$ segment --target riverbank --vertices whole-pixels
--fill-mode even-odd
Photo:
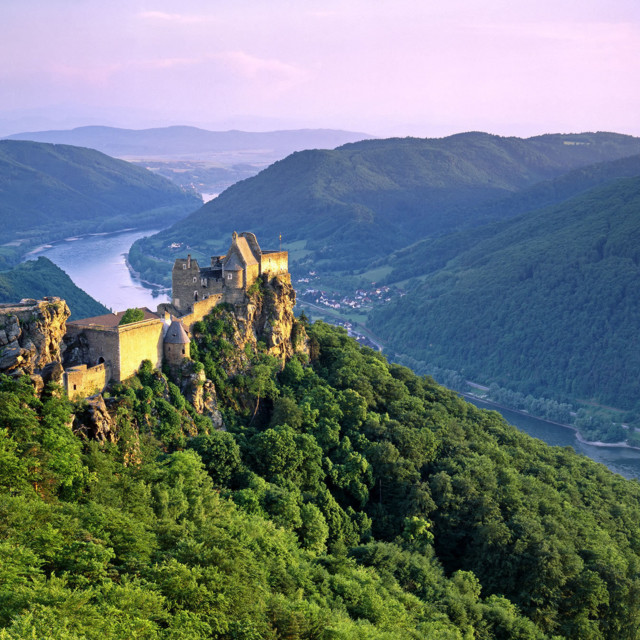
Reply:
[[[39,246],[27,252],[21,257],[21,261],[23,262],[33,257],[38,253],[43,252],[65,242],[72,242],[87,238],[99,236],[107,236],[136,231],[136,228],[125,228],[120,230],[104,232],[89,233],[71,236],[57,240],[53,240]]]
[[[144,283],[133,275],[125,258],[133,242],[139,238],[155,233],[155,229],[133,230],[129,229],[118,233],[113,232],[85,234],[75,240],[61,241],[37,254],[48,258],[66,272],[74,283],[108,308],[119,311],[129,308],[146,306],[154,310],[159,304],[168,301],[168,296],[154,288],[154,283]],[[69,234],[66,238],[77,238]]]
[[[153,283],[141,277],[140,273],[135,270],[128,259],[130,253],[126,252],[123,255],[126,266],[133,279],[139,282],[144,286],[158,292],[159,293],[168,295],[170,293],[170,289],[161,284],[157,283]]]
[[[640,447],[630,445],[626,442],[608,443],[600,441],[591,441],[584,439],[578,428],[573,425],[559,422],[536,416],[521,410],[516,409],[500,404],[481,396],[467,392],[458,392],[464,397],[477,400],[486,404],[521,415],[525,417],[533,418],[540,421],[553,425],[563,427],[572,430],[575,434],[576,439],[582,444],[597,447],[628,449],[636,451],[640,451]]]

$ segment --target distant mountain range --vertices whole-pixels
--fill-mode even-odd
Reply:
[[[166,179],[141,168],[90,149],[68,146],[23,141],[1,140],[0,145],[0,265],[9,265],[15,262],[31,248],[37,244],[77,234],[117,230],[127,228],[145,228],[162,227],[174,222],[200,206],[203,202],[195,194],[186,192]]]
[[[234,229],[254,231],[266,245],[273,246],[282,234],[285,243],[299,242],[303,243],[306,262],[331,272],[360,269],[421,238],[437,236],[466,227],[474,227],[522,212],[501,205],[505,199],[540,182],[558,177],[579,167],[640,153],[640,139],[616,134],[547,135],[529,139],[507,138],[481,133],[467,133],[440,139],[403,139],[371,140],[345,145],[334,150],[313,150],[296,153],[272,165],[258,175],[234,185],[188,217],[144,244],[146,254],[165,258],[170,256],[169,246],[174,243],[188,243],[193,252],[205,256],[223,246]]]
[[[300,277],[312,269],[321,275],[310,287],[336,292],[337,299],[373,281],[402,289],[405,295],[373,308],[365,320],[392,353],[457,371],[475,381],[494,382],[526,393],[606,403],[631,410],[640,395],[640,360],[634,347],[640,332],[640,216],[640,138],[606,133],[547,135],[525,140],[470,133],[437,140],[375,140],[346,145],[335,150],[298,152],[231,188],[164,232],[135,244],[131,256],[154,277],[173,255],[189,252],[198,258],[213,254],[234,230],[253,230],[266,248],[277,246],[279,232],[289,247],[293,273]]]
[[[71,319],[80,319],[110,313],[108,309],[75,285],[66,273],[45,257],[40,257],[36,260],[24,262],[10,270],[0,271],[0,303],[10,303],[19,301],[23,298],[41,299],[46,296],[55,296],[65,299],[71,311]]]
[[[282,158],[298,150],[313,148],[332,148],[350,142],[371,138],[369,134],[327,129],[308,129],[265,132],[225,131],[211,131],[189,126],[176,126],[136,130],[99,126],[87,126],[74,129],[17,133],[6,137],[12,140],[24,140],[89,147],[115,157],[191,159],[209,157],[224,153],[239,154],[238,159],[256,156],[275,159]]]

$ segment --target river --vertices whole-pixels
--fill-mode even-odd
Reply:
[[[613,471],[627,478],[640,478],[640,452],[636,450],[623,448],[594,446],[580,442],[576,437],[576,432],[570,428],[551,423],[486,403],[479,400],[466,397],[464,398],[480,408],[496,410],[509,422],[528,434],[554,446],[570,446],[579,453],[583,454],[598,462],[603,463]]]
[[[33,253],[29,257],[45,256],[66,272],[76,285],[107,307],[114,311],[121,311],[131,307],[147,307],[154,311],[159,303],[170,300],[166,295],[153,296],[151,290],[131,276],[125,261],[125,256],[131,246],[137,239],[157,233],[157,230],[138,231],[91,235],[67,239]]]
[[[112,310],[118,311],[133,307],[146,306],[154,310],[159,303],[168,301],[168,297],[164,295],[153,298],[151,291],[131,276],[125,262],[125,255],[133,242],[139,238],[156,233],[156,231],[128,231],[115,234],[86,236],[58,243],[35,254],[45,256],[64,270],[78,286]],[[593,459],[606,465],[613,471],[627,478],[640,478],[640,452],[624,448],[590,446],[578,441],[573,430],[488,404],[474,399],[473,403],[480,407],[499,411],[507,421],[532,436],[556,446],[569,446]]]

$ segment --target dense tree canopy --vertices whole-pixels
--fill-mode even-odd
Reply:
[[[296,357],[283,366],[259,350],[234,351],[228,312],[220,309],[198,326],[191,351],[214,381],[227,431],[215,431],[208,417],[197,414],[176,385],[146,363],[135,378],[113,388],[106,402],[116,419],[116,442],[83,441],[70,430],[71,412],[83,415],[51,386],[38,399],[27,380],[0,379],[0,637],[5,638],[376,638],[527,639],[536,638],[637,638],[640,609],[640,488],[567,449],[553,449],[507,425],[498,414],[479,410],[442,387],[358,345],[341,330],[319,323],[308,327],[314,358]]]

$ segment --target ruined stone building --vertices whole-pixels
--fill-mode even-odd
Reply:
[[[26,338],[23,346],[16,341],[32,309],[57,309],[56,304],[65,311],[53,315],[61,317],[60,339],[64,333],[64,349],[59,358],[64,368],[63,382],[71,399],[86,397],[103,390],[110,381],[120,382],[134,375],[144,360],[149,360],[156,369],[165,364],[175,367],[190,356],[190,330],[193,324],[202,319],[218,304],[224,302],[233,304],[240,315],[248,321],[246,312],[247,292],[260,276],[268,283],[279,275],[281,286],[291,286],[288,271],[288,253],[284,251],[262,251],[254,234],[246,232],[239,234],[234,232],[230,248],[225,255],[213,257],[209,266],[202,268],[190,257],[176,260],[172,271],[173,287],[173,303],[159,305],[157,313],[144,308],[144,317],[138,321],[120,325],[124,312],[114,313],[67,322],[66,329],[62,328],[70,313],[63,301],[38,305],[37,301],[29,301],[17,306],[6,305],[0,312],[0,361],[6,360],[18,374],[25,368],[20,366],[29,350],[36,350]],[[272,330],[274,345],[281,341],[277,334],[281,327],[289,327],[293,319],[287,317],[286,323],[281,317]],[[293,308],[296,294],[286,294],[292,296],[288,303]]]
[[[259,278],[279,292],[282,302],[268,326],[270,347],[281,356],[292,329],[295,294],[290,286],[287,251],[262,251],[254,234],[246,232],[239,234],[234,232],[230,248],[225,255],[211,258],[211,265],[201,269],[191,257],[176,260],[173,269],[173,303],[159,305],[157,314],[144,307],[142,320],[120,325],[124,311],[67,322],[69,311],[64,301],[57,298],[48,298],[43,301],[26,300],[14,305],[0,305],[0,370],[16,375],[28,374],[37,379],[63,382],[71,399],[86,397],[102,391],[110,381],[120,382],[134,375],[144,360],[150,360],[155,369],[167,364],[175,368],[190,356],[190,330],[194,323],[202,319],[218,304],[224,302],[233,304],[242,323],[250,335],[252,323],[258,323],[255,305],[248,305],[247,291]],[[49,346],[64,341],[64,348]]]
[[[230,248],[225,255],[212,257],[209,266],[200,267],[197,261],[189,256],[175,261],[172,273],[172,306],[184,315],[194,310],[194,304],[213,298],[214,305],[223,302],[237,304],[242,302],[247,291],[261,274],[275,275],[288,273],[288,251],[261,250],[254,233],[244,232],[238,234],[234,231]]]

